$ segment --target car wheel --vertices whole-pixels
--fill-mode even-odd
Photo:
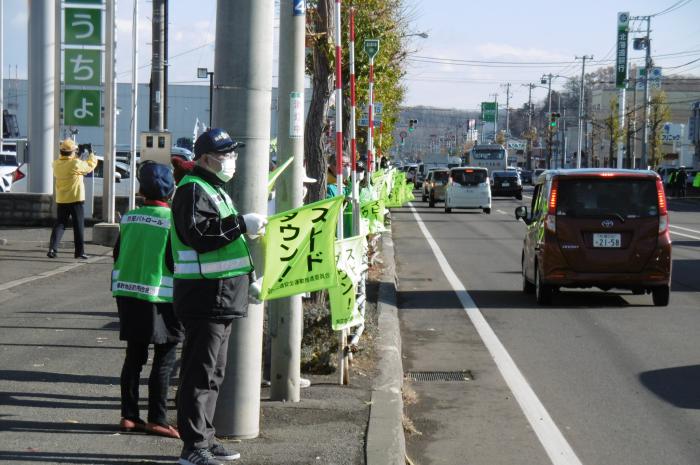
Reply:
[[[521,267],[522,271],[522,289],[525,294],[531,294],[535,293],[535,285],[529,281],[526,277],[524,266],[524,260],[523,258]]]
[[[490,214],[491,212],[491,208],[484,208],[483,211],[486,214]]]
[[[660,286],[652,288],[652,298],[654,306],[668,306],[670,298],[670,287],[667,285],[663,286]]]
[[[536,300],[538,304],[543,305],[550,305],[552,300],[552,286],[545,284],[541,281],[541,277],[539,269],[536,263],[535,268],[535,290]]]
[[[435,197],[434,192],[431,191],[429,198],[429,207],[431,208],[435,207]]]

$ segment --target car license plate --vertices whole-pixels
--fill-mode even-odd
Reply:
[[[597,248],[621,248],[621,234],[611,234],[593,233],[593,246]]]
[[[508,182],[504,182],[500,185],[502,185],[502,187],[509,187],[510,185],[510,183]]]

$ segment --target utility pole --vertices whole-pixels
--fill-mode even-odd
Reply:
[[[3,21],[4,0],[0,0],[0,150],[3,150],[4,134],[4,53],[3,49],[4,43],[3,36],[4,32]]]
[[[505,83],[507,84],[501,86],[506,88],[506,142],[506,148],[507,146],[507,139],[510,133],[509,132],[509,102],[511,93],[510,92],[511,83]]]
[[[31,0],[28,5],[29,18],[28,35],[28,136],[32,165],[28,181],[29,192],[40,193],[51,193],[53,189],[53,177],[51,166],[57,148],[54,143],[54,109],[56,104],[54,90],[54,78],[61,79],[55,73],[55,60],[54,47],[60,47],[55,41],[56,2],[51,1]]]
[[[642,151],[640,163],[640,168],[645,170],[648,165],[648,148],[649,128],[650,108],[649,79],[653,65],[651,57],[650,28],[650,24],[651,16],[643,16],[635,19],[641,19],[646,20],[647,25],[646,29],[645,50],[646,54],[645,58],[644,95],[644,119],[642,145]]]
[[[552,157],[553,135],[553,129],[551,125],[551,93],[552,73],[546,75],[548,84],[548,113],[549,121],[547,121],[547,149],[548,147],[547,155],[546,164],[547,170],[551,168]],[[542,80],[540,81],[544,80],[544,75]]]
[[[117,37],[116,28],[116,1],[106,2],[105,37],[105,84],[104,93],[105,97],[104,110],[104,154],[103,219],[109,225],[115,225],[116,221],[115,204],[115,198],[116,146],[116,91],[117,87],[116,72],[116,41]]]
[[[489,95],[494,97],[495,108],[494,125],[494,143],[496,143],[498,130],[497,128],[498,122],[498,93],[489,94]]]
[[[131,153],[130,164],[131,173],[136,173],[136,148],[138,143],[137,134],[138,86],[138,6],[139,0],[134,0],[132,24],[132,78],[131,101],[131,145],[130,149]],[[130,183],[129,210],[134,209],[136,205],[135,203],[136,189],[136,176],[130,176]]]
[[[162,132],[165,126],[165,118],[164,114],[166,110],[165,95],[164,63],[165,53],[165,30],[164,26],[166,2],[168,0],[153,0],[152,13],[152,56],[150,104],[150,114],[149,127],[151,131]]]
[[[575,60],[581,59],[582,61],[581,82],[580,80],[579,99],[578,124],[578,133],[577,156],[576,168],[581,169],[581,153],[582,147],[583,125],[584,97],[584,92],[585,88],[584,84],[585,72],[585,66],[586,60],[590,60],[594,58],[592,56],[583,55],[582,57],[575,56]]]
[[[216,85],[213,106],[213,125],[227,130],[234,139],[247,144],[240,150],[235,178],[227,186],[239,212],[267,214],[267,179],[269,152],[272,84],[273,2],[256,0],[217,0],[215,72]],[[223,437],[243,439],[258,437],[260,425],[260,392],[262,356],[263,304],[249,304],[247,317],[232,320],[225,379],[221,385],[214,421],[217,432]],[[258,277],[263,275],[263,254],[261,240],[248,241]]]
[[[303,203],[302,186],[304,171],[303,161],[304,157],[304,70],[305,48],[305,8],[304,1],[294,0],[283,0],[280,8],[278,94],[278,154],[280,163],[286,162],[288,158],[293,157],[292,163],[280,177],[277,188],[276,203],[277,211],[285,211],[300,207]],[[301,344],[303,328],[303,312],[301,294],[285,298],[273,300],[268,303],[269,315],[269,329],[271,341],[271,385],[270,400],[300,402],[300,374]]]
[[[535,86],[535,84],[530,83],[528,84],[522,84],[528,87],[528,112],[527,110],[528,118],[528,144],[526,166],[528,170],[532,169],[532,159],[531,161],[532,153],[532,105],[531,101],[532,97],[532,90]]]

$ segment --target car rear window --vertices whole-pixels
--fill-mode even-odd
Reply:
[[[486,182],[487,175],[485,170],[458,170],[452,171],[452,177],[454,182],[466,186],[471,186],[480,184]]]
[[[609,215],[625,218],[637,218],[658,216],[658,204],[656,183],[654,179],[615,178],[565,179],[560,179],[558,186],[557,215],[572,217],[595,217]]]
[[[518,176],[517,172],[513,171],[511,172],[494,172],[493,175],[494,178],[517,178]]]
[[[449,177],[449,173],[445,171],[437,171],[433,173],[433,180],[438,181],[442,181],[442,182],[446,181]]]

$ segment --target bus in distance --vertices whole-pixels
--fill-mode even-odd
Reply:
[[[479,167],[483,167],[488,169],[490,173],[494,171],[506,171],[508,158],[506,149],[501,144],[483,144],[475,145],[462,159],[462,166]]]

